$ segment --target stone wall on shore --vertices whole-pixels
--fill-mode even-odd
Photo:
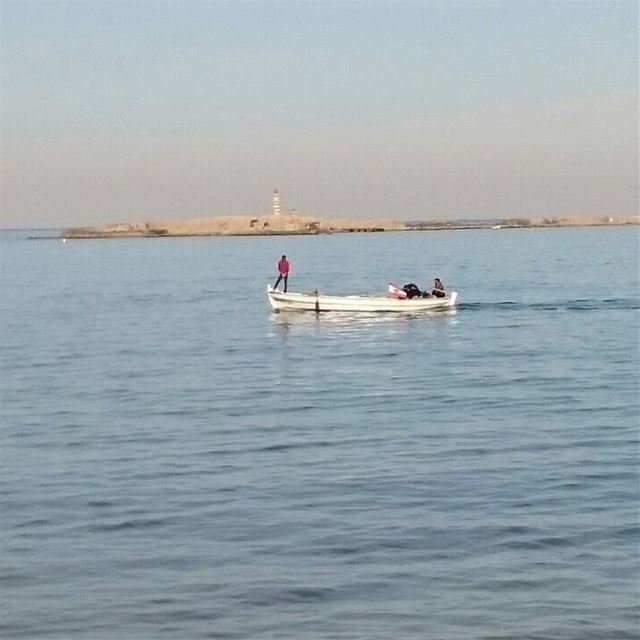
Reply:
[[[61,236],[68,238],[120,237],[202,236],[219,235],[250,235],[313,234],[337,232],[353,232],[407,230],[406,222],[388,219],[381,220],[365,219],[325,219],[309,216],[279,215],[280,216],[227,216],[204,218],[180,219],[111,224],[100,227],[84,227],[64,229]]]

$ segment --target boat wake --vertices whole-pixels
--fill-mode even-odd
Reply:
[[[461,311],[470,310],[482,311],[486,310],[515,311],[527,310],[542,311],[584,311],[617,310],[640,310],[640,300],[628,298],[608,298],[606,299],[584,299],[551,301],[528,303],[509,301],[485,302],[462,302],[457,306]]]

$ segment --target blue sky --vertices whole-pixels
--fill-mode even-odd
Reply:
[[[269,212],[271,189],[279,187],[285,207],[323,216],[363,216],[413,218],[474,218],[582,213],[627,214],[638,210],[638,4],[634,1],[475,2],[449,1],[263,1],[59,1],[0,0],[2,172],[0,218],[2,226],[51,226],[157,218]]]

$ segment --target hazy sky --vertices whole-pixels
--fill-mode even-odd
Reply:
[[[587,1],[296,1],[61,1],[0,0],[1,44],[1,226],[6,227],[58,226],[156,218],[269,212],[272,188],[281,190],[284,208],[324,216],[391,216],[406,219],[496,217],[577,213],[634,213],[638,207],[638,9],[637,0]]]

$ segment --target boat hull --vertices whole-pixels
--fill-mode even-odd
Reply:
[[[446,309],[455,307],[458,295],[455,291],[442,298],[431,297],[425,298],[399,299],[381,296],[360,296],[356,295],[344,296],[335,296],[313,293],[282,292],[275,290],[269,285],[267,291],[269,302],[273,311],[306,311],[323,312],[327,311],[362,312],[415,312]]]

